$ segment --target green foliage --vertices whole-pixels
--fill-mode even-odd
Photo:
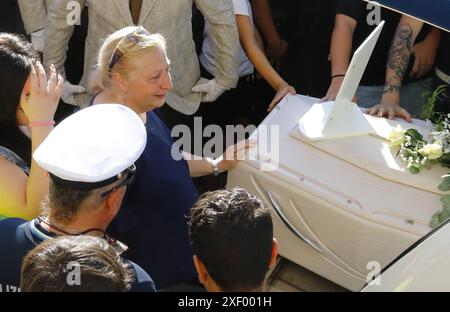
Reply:
[[[439,159],[439,163],[443,166],[449,168],[450,168],[450,154],[448,154],[444,153],[442,157]]]
[[[419,165],[414,164],[409,167],[409,172],[413,174],[415,174],[419,173],[421,168],[420,167]]]
[[[409,172],[413,174],[417,174],[424,168],[430,168],[433,164],[438,163],[445,167],[450,168],[450,114],[446,115],[433,112],[435,102],[438,96],[444,91],[446,86],[439,86],[433,93],[428,100],[422,117],[430,119],[435,125],[430,135],[431,139],[431,143],[424,139],[423,135],[413,128],[404,131],[404,143],[400,144],[400,148],[397,154],[407,165]],[[442,206],[442,210],[435,213],[432,217],[429,224],[431,228],[435,228],[447,220],[450,216],[450,194],[446,194],[441,197]],[[450,192],[450,173],[442,177],[442,182],[438,185],[438,189],[442,192]],[[401,129],[394,129],[390,138],[392,145],[395,139],[398,141],[398,134],[401,133]]]
[[[444,92],[447,86],[445,85],[441,85],[429,96],[423,108],[420,118],[424,120],[432,120],[430,121],[435,122],[433,119],[434,112],[434,108],[436,103],[437,97],[443,92]]]
[[[416,130],[411,128],[406,131],[406,135],[408,135],[415,141],[423,141],[423,135],[421,134]]]
[[[433,215],[429,224],[431,228],[435,228],[437,227],[444,222],[450,217],[450,195],[446,195],[442,196],[441,201],[443,204],[443,209]]]
[[[449,191],[450,189],[450,175],[446,175],[444,176],[443,177],[443,182],[439,184],[438,189],[443,192]]]

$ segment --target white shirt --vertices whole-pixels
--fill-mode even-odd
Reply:
[[[216,52],[214,51],[214,47],[210,33],[210,27],[208,21],[205,20],[204,37],[202,48],[202,51],[199,57],[200,62],[205,69],[214,76],[216,76],[217,64],[215,57]],[[241,45],[238,53],[239,71],[239,78],[254,73],[254,68],[252,64],[249,60],[246,54]],[[251,8],[249,0],[232,0],[233,4],[234,14],[237,15],[243,15],[249,17],[253,27],[253,17]]]

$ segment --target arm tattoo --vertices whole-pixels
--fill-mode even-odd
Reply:
[[[387,75],[384,93],[399,92],[402,82],[404,76],[407,69],[413,44],[412,43],[412,28],[407,24],[403,24],[398,27],[392,44],[389,53],[388,57],[387,70]]]

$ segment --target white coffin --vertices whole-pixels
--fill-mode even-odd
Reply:
[[[449,238],[450,232],[450,224],[448,222],[428,236],[415,243],[413,247],[394,263],[391,264],[378,278],[374,280],[366,287],[361,291],[366,292],[450,292],[450,272],[448,269],[450,261],[450,242]]]
[[[416,175],[410,174],[403,163],[395,157],[387,141],[374,136],[363,136],[312,142],[301,138],[298,130],[298,121],[317,99],[297,95],[286,97],[258,128],[259,133],[265,127],[278,126],[279,136],[274,142],[279,143],[279,153],[270,146],[267,153],[260,154],[257,160],[242,161],[228,176],[228,187],[240,186],[262,199],[271,209],[274,222],[274,230],[280,246],[280,255],[350,290],[360,290],[366,282],[366,276],[375,269],[384,267],[410,245],[431,230],[428,225],[432,215],[441,208],[440,198],[441,194],[437,188],[441,176],[448,171],[437,165]],[[368,119],[380,136],[387,136],[391,128],[401,124],[405,130],[413,126],[425,134],[424,122],[416,120],[411,124],[398,120],[390,121],[386,119],[372,117]],[[278,169],[267,172],[269,162],[274,162],[274,158],[279,158]]]

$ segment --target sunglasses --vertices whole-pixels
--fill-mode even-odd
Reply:
[[[123,56],[126,49],[130,49],[138,43],[143,41],[147,39],[146,37],[151,35],[144,27],[141,26],[126,36],[121,39],[116,46],[109,63],[109,70],[111,70],[114,66]]]
[[[119,175],[127,174],[127,177],[120,183],[114,187],[107,191],[103,192],[100,194],[101,198],[104,198],[108,196],[108,195],[121,187],[126,186],[132,183],[133,181],[136,170],[136,166],[134,164],[128,168],[123,172]],[[120,175],[119,180],[121,177]]]

